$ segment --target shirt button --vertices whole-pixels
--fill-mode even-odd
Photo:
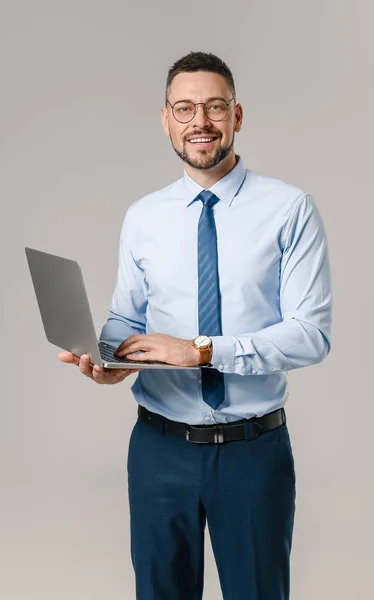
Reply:
[[[210,417],[208,416],[206,416],[204,417],[205,421],[210,421]]]
[[[199,382],[201,385],[202,383],[202,379],[200,377]]]
[[[224,368],[224,367],[222,364],[218,366],[218,369],[222,371]]]
[[[253,368],[252,370],[252,374],[255,375],[257,373],[256,369]]]

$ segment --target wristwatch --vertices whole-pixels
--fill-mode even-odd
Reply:
[[[212,349],[213,347],[211,338],[205,335],[199,335],[193,339],[193,346],[200,351],[200,360],[198,366],[212,366],[210,361],[212,356]]]

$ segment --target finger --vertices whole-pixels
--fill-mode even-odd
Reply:
[[[133,334],[121,342],[121,344],[117,347],[115,352],[114,353],[121,351],[125,349],[130,345],[135,342],[139,340],[141,334]]]
[[[94,365],[92,369],[92,374],[93,378],[96,382],[97,383],[101,384],[105,383],[107,374],[104,372],[104,368],[97,365]]]
[[[153,352],[146,352],[144,351],[140,353],[128,354],[127,353],[126,358],[135,362],[140,362],[148,360],[155,360],[157,359],[152,357],[155,356],[151,353]]]
[[[116,356],[121,357],[126,356],[135,352],[139,351],[139,353],[151,350],[155,348],[148,342],[146,342],[143,340],[133,343],[120,351],[117,352]]]
[[[117,353],[123,350],[126,346],[127,340],[124,340],[113,352],[114,355],[117,356]]]
[[[113,354],[117,356],[121,352],[123,357],[123,355],[130,350],[130,351],[134,351],[134,349],[141,349],[147,340],[149,343],[149,339],[152,334],[135,334],[125,339],[117,348]],[[138,345],[135,347],[136,343]]]
[[[133,344],[129,345],[125,345],[127,346],[121,344],[113,353],[115,356],[119,357],[124,356],[129,352],[129,348],[132,348],[133,350]]]
[[[109,384],[118,382],[125,378],[130,370],[128,369],[115,369],[100,367],[96,364],[93,369],[93,377],[97,383],[105,383]]]
[[[118,379],[122,380],[121,379],[126,377],[131,374],[139,371],[143,369],[141,368],[132,369],[134,368],[120,368],[118,369],[103,369],[108,372],[104,374],[109,378]]]
[[[79,364],[79,368],[82,374],[83,374],[91,378],[93,378],[92,373],[92,368],[90,365],[90,359],[88,355],[82,355],[80,358]]]
[[[133,373],[143,370],[142,368],[131,368],[109,369],[105,369],[104,367],[105,374],[107,378],[120,381]]]
[[[116,383],[120,381],[124,378],[125,374],[122,372],[127,370],[120,369],[110,369],[102,367],[95,365],[92,370],[93,378],[97,383],[102,384],[107,384]]]
[[[126,369],[124,370],[125,372],[123,379],[129,376],[134,373],[136,373],[145,369],[139,368],[135,368],[137,369]]]
[[[119,383],[122,381],[133,372],[142,369],[113,369],[101,368],[96,365],[93,369],[93,377],[96,382],[100,384],[112,384]]]
[[[63,351],[65,352],[60,352],[58,356],[59,360],[66,363],[77,364],[75,365],[79,364],[79,358],[74,355],[73,353]]]

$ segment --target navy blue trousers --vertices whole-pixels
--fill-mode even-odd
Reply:
[[[247,440],[218,444],[195,444],[181,438],[167,434],[138,419],[131,434],[128,459],[128,474],[132,560],[136,579],[136,600],[201,600],[203,591],[204,551],[204,531],[207,522],[224,600],[289,600],[289,564],[295,507],[295,475],[292,451],[286,424],[253,439],[251,427],[247,427]]]

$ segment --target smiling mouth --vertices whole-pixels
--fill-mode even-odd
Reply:
[[[202,145],[206,145],[211,143],[217,139],[219,139],[215,136],[202,136],[200,137],[192,138],[188,140],[188,142],[196,146]]]

